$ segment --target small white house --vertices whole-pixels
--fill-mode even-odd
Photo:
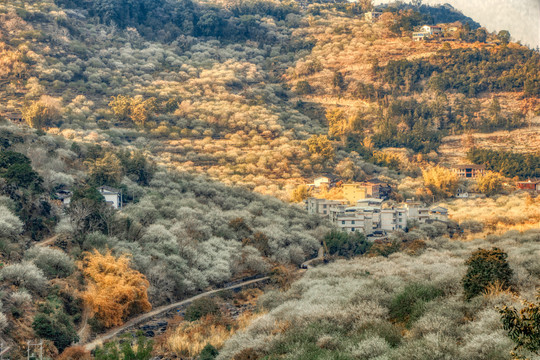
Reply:
[[[56,192],[56,196],[62,203],[65,206],[69,205],[71,201],[72,196],[72,192],[68,190],[63,189]]]
[[[98,190],[105,199],[106,203],[112,205],[114,209],[117,209],[122,208],[122,194],[120,190],[107,186],[102,186],[98,188]]]
[[[442,32],[442,28],[439,26],[437,26],[425,25],[421,27],[421,32],[427,33],[430,35],[434,35],[441,34]]]

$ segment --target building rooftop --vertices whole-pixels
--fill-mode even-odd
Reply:
[[[118,189],[109,186],[103,185],[105,186],[101,186],[97,189],[103,192],[107,191],[106,192],[114,193],[118,193],[122,192]]]
[[[459,164],[461,165],[456,165],[455,164],[454,169],[472,169],[485,170],[486,168],[487,167],[483,164],[477,165],[479,164]]]

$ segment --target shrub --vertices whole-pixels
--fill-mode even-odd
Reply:
[[[89,352],[85,350],[83,346],[73,346],[66,349],[62,352],[58,358],[58,360],[91,360],[91,356]]]
[[[73,343],[78,341],[78,337],[75,329],[68,315],[58,308],[54,309],[48,302],[35,317],[32,326],[37,336],[53,341],[53,342],[57,349],[61,352]]]
[[[194,301],[187,308],[185,314],[185,319],[189,321],[195,321],[200,319],[205,316],[210,315],[217,315],[220,313],[219,308],[215,301],[211,298],[207,297],[203,297]]]
[[[524,306],[519,312],[513,307],[504,307],[500,310],[502,323],[509,336],[516,344],[515,350],[525,349],[535,353],[536,354],[540,354],[540,303],[534,303],[525,301]],[[540,290],[537,295],[537,300],[540,300]]]
[[[33,261],[45,274],[48,278],[66,277],[72,274],[75,268],[73,261],[67,254],[59,250],[49,248],[35,247],[26,252],[25,257],[28,259]]]
[[[81,264],[81,269],[88,282],[88,286],[81,296],[92,311],[106,327],[121,325],[126,318],[131,314],[149,311],[152,307],[148,300],[147,291],[149,284],[145,277],[137,271],[129,268],[129,259],[125,256],[115,257],[109,252],[103,255],[95,249],[93,253],[87,253]]]
[[[7,317],[2,313],[0,313],[0,332],[2,332],[8,327],[9,323]]]
[[[400,246],[399,242],[395,241],[379,240],[375,240],[371,246],[368,255],[371,256],[380,256],[387,257],[391,254],[396,252],[400,250]]]
[[[5,238],[12,238],[20,234],[23,230],[23,224],[20,219],[11,212],[6,206],[0,205],[0,237]]]
[[[132,335],[128,334],[124,335],[120,341],[115,341],[107,343],[102,347],[98,347],[95,351],[94,356],[94,360],[128,359],[147,360],[151,359],[151,354],[153,350],[153,341],[145,338],[141,331],[139,331],[134,339]]]
[[[199,360],[212,360],[216,358],[219,353],[215,347],[210,344],[207,344],[203,349],[201,352],[199,356]]]
[[[47,285],[47,281],[41,269],[38,268],[34,263],[24,262],[5,266],[0,272],[0,279],[18,287],[27,289],[31,291],[40,291]]]
[[[324,240],[328,249],[328,252],[333,255],[335,254],[349,258],[366,253],[370,249],[371,243],[367,242],[363,234],[357,232],[348,234],[349,233],[333,230],[326,235]]]
[[[472,254],[466,262],[468,267],[467,272],[462,281],[466,299],[470,299],[477,295],[481,294],[489,285],[493,285],[497,282],[504,288],[509,288],[513,272],[507,261],[507,254],[499,248],[492,248],[491,250],[479,249]]]
[[[404,323],[409,329],[413,322],[420,318],[423,314],[425,310],[425,304],[430,301],[438,297],[443,295],[443,291],[431,285],[416,283],[408,284],[403,291],[399,293],[392,299],[389,310],[389,314],[392,319]]]
[[[40,100],[32,103],[25,107],[22,112],[24,119],[30,127],[40,129],[45,126],[48,126],[55,121],[60,119],[61,113],[61,107],[59,101],[48,96],[43,96]]]

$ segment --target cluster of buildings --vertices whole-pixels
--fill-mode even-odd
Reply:
[[[112,187],[106,186],[102,186],[97,189],[104,198],[106,203],[113,207],[115,209],[121,209],[123,201],[122,200],[122,191],[118,189]],[[70,190],[63,189],[56,192],[56,196],[62,203],[62,204],[66,206],[70,204],[73,195]]]
[[[374,235],[383,235],[389,232],[407,229],[408,222],[416,222],[421,224],[437,221],[448,222],[448,212],[445,208],[438,206],[430,208],[426,207],[422,203],[413,201],[408,201],[398,206],[383,207],[384,199],[368,198],[358,200],[354,206],[350,206],[347,200],[333,200],[313,198],[307,199],[307,209],[310,214],[316,214],[322,217],[328,218],[336,227],[343,231],[350,232],[360,232],[367,236]]]

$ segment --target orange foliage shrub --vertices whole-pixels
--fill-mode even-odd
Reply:
[[[152,308],[147,295],[149,283],[141,273],[129,267],[129,258],[125,256],[115,257],[109,251],[102,255],[95,249],[93,253],[86,253],[80,267],[88,282],[88,286],[81,296],[90,309],[106,327],[121,325],[129,315],[148,311]]]
[[[90,352],[86,351],[83,346],[73,346],[64,350],[61,355],[56,359],[59,360],[91,360],[92,358],[90,354]]]

